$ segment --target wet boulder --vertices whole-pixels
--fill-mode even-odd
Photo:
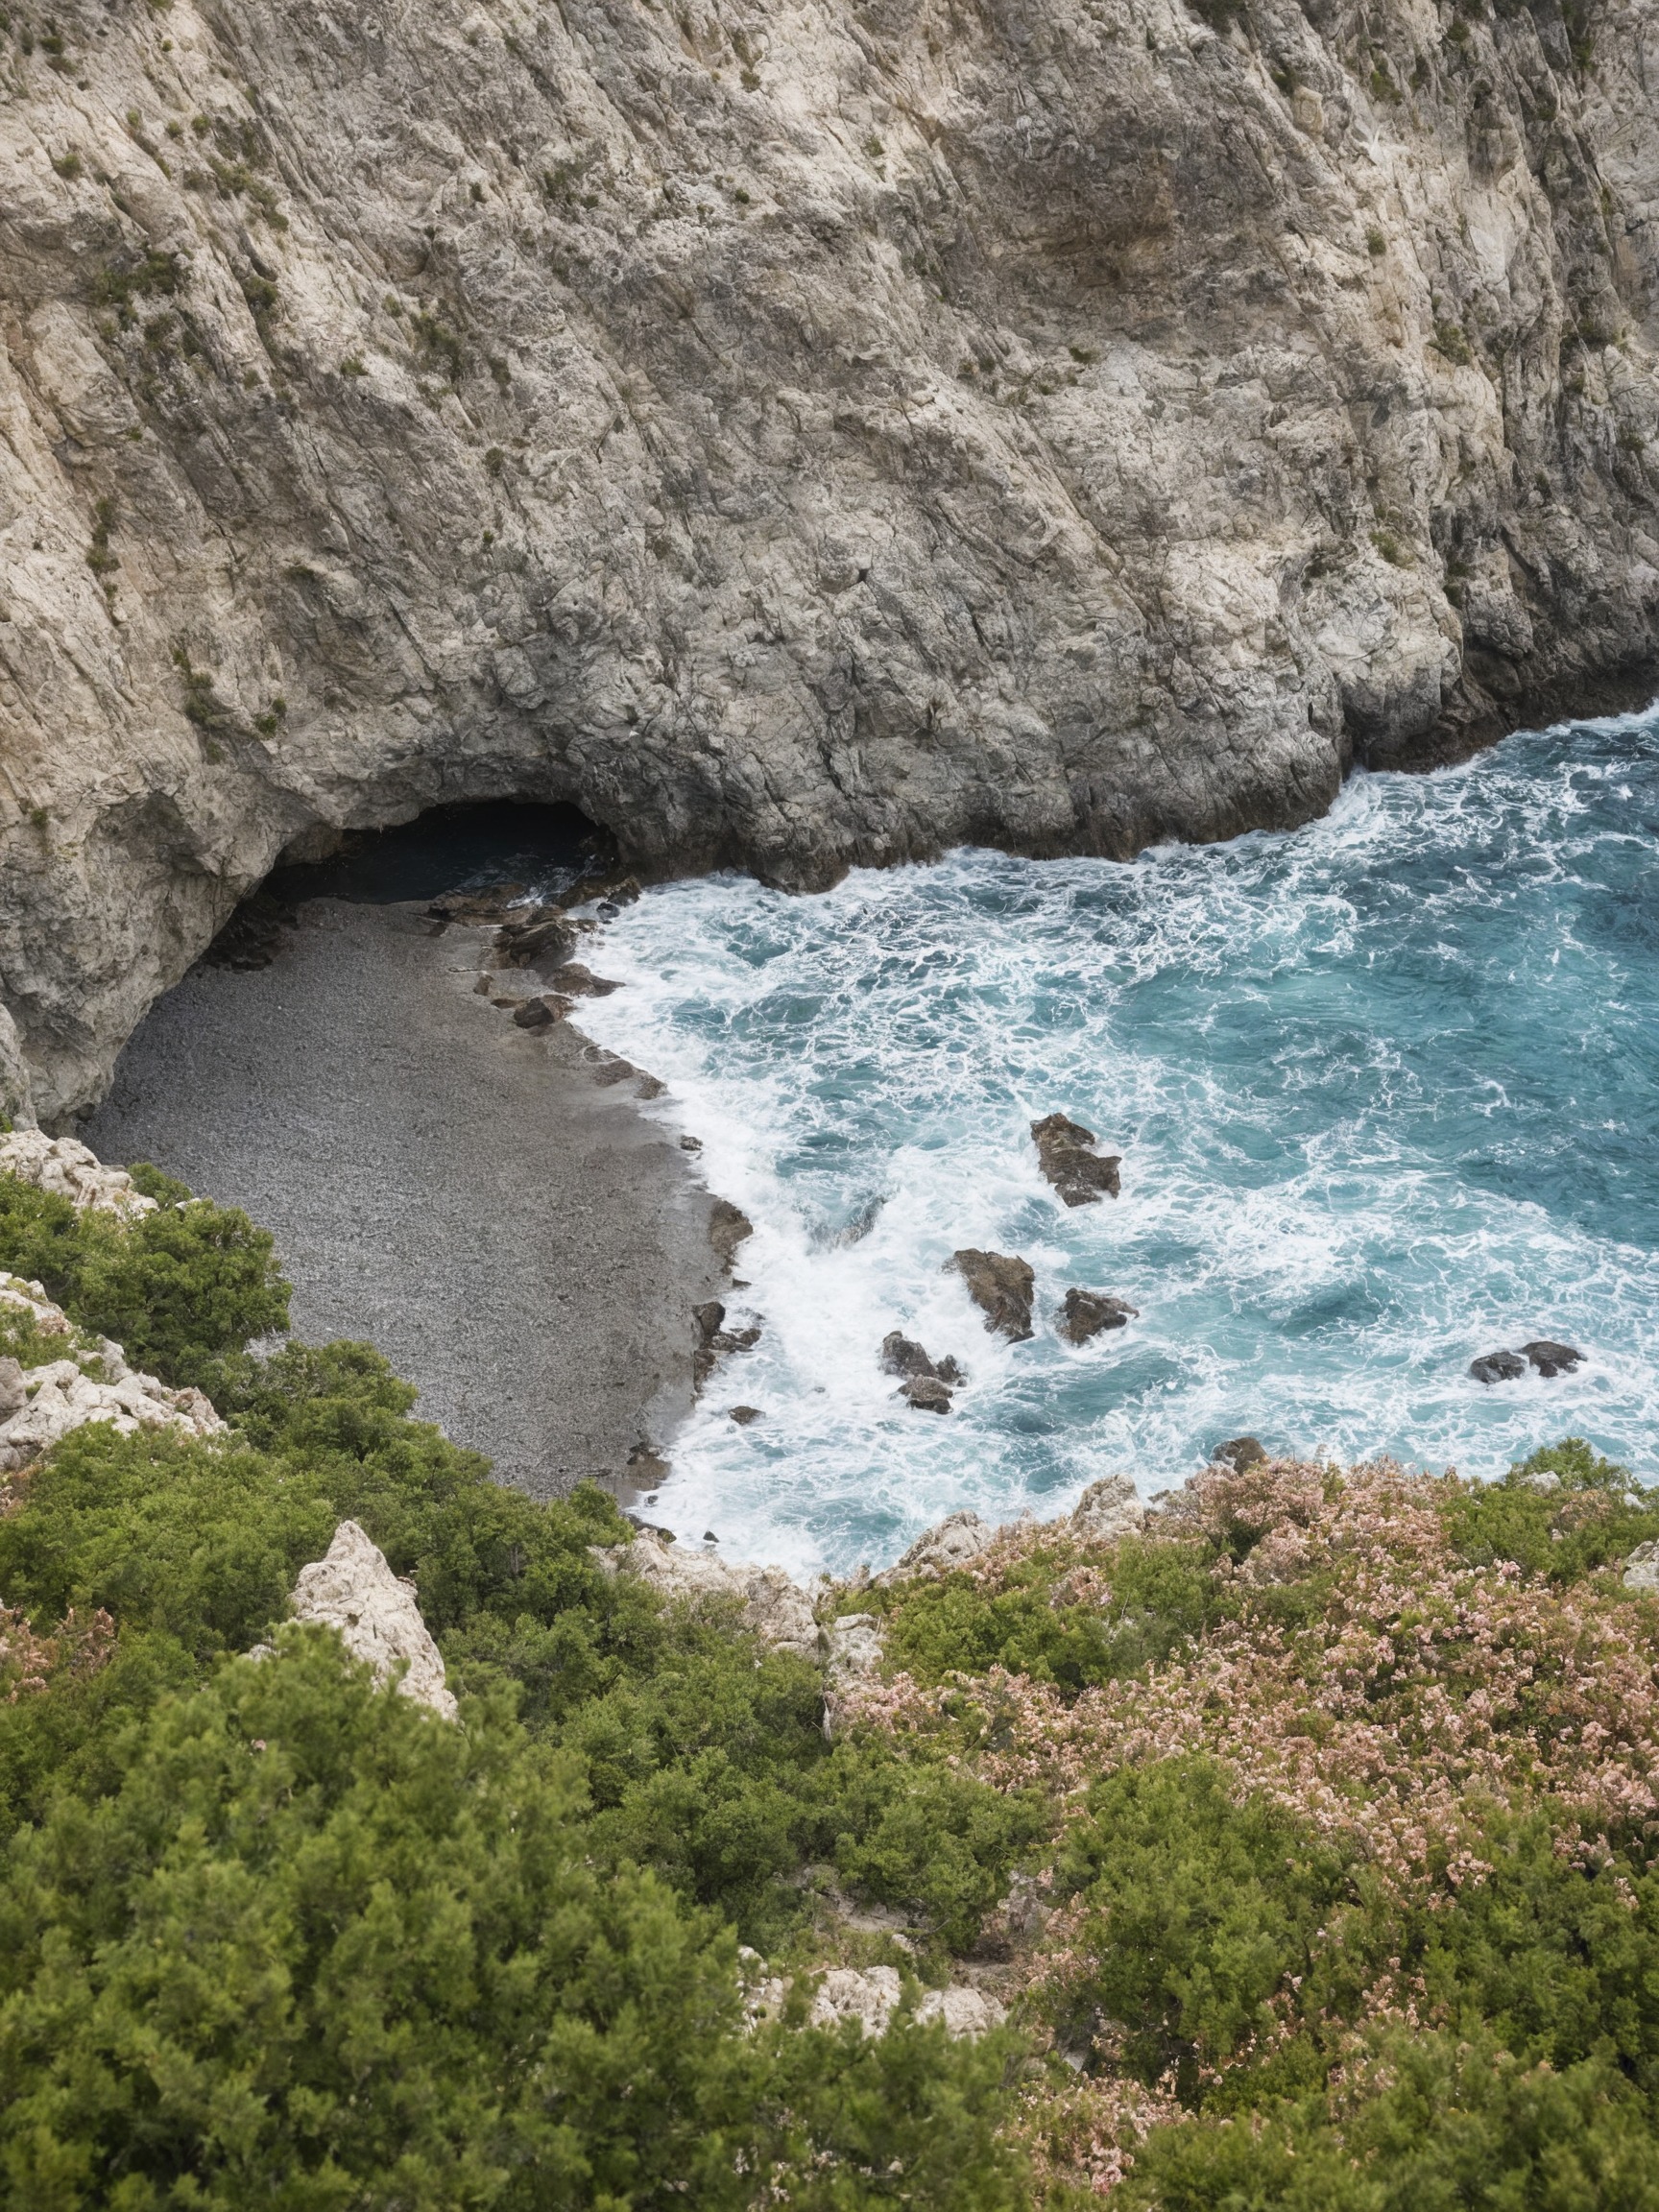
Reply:
[[[1225,1466],[1240,1475],[1253,1465],[1265,1463],[1269,1456],[1263,1445],[1254,1436],[1245,1434],[1229,1440],[1215,1447],[1211,1454],[1212,1464]]]
[[[1069,1208],[1098,1202],[1103,1195],[1118,1195],[1120,1156],[1098,1153],[1094,1133],[1057,1112],[1030,1124],[1031,1134],[1036,1144],[1042,1171]]]
[[[1033,1336],[1032,1318],[1034,1273],[1028,1262],[1017,1257],[966,1247],[954,1253],[948,1265],[961,1276],[973,1300],[986,1312],[986,1331],[1005,1334],[1012,1342],[1028,1340]]]
[[[742,1211],[729,1200],[717,1197],[713,1201],[709,1215],[709,1234],[710,1244],[728,1270],[732,1270],[738,1246],[753,1234],[753,1224]]]
[[[1520,1347],[1522,1353],[1542,1377],[1549,1378],[1573,1372],[1582,1359],[1582,1352],[1569,1345],[1551,1340],[1534,1340]]]
[[[556,967],[572,958],[578,940],[573,926],[558,915],[536,911],[523,920],[505,923],[496,932],[493,948],[504,966],[521,968],[534,964],[542,968]]]
[[[522,1000],[516,1006],[511,1018],[516,1026],[530,1031],[543,1030],[552,1026],[569,1012],[571,1001],[553,994],[543,994]]]
[[[1129,1319],[1138,1317],[1139,1310],[1112,1295],[1071,1287],[1067,1292],[1056,1316],[1056,1327],[1059,1334],[1072,1344],[1081,1344],[1106,1331],[1124,1327]]]
[[[574,996],[595,998],[612,995],[622,987],[617,981],[596,976],[583,964],[570,960],[560,964],[558,977],[561,991]]]
[[[1518,1379],[1526,1374],[1527,1362],[1522,1356],[1510,1351],[1502,1349],[1475,1358],[1467,1371],[1471,1377],[1483,1384],[1488,1385]]]
[[[880,1359],[883,1371],[901,1379],[930,1378],[953,1388],[967,1382],[966,1372],[955,1358],[950,1355],[934,1361],[920,1343],[894,1330],[883,1339]]]
[[[945,1383],[934,1375],[918,1375],[908,1379],[902,1385],[900,1393],[912,1408],[942,1414],[950,1412],[952,1406],[951,1393]]]

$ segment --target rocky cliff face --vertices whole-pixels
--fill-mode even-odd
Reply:
[[[1045,854],[1297,822],[1327,805],[1348,764],[1444,758],[1547,700],[1578,704],[1649,660],[1659,596],[1653,486],[1659,135],[1647,70],[1659,7],[1465,0],[802,0],[791,8],[646,0],[65,3],[12,13],[0,63],[0,976],[50,1117],[94,1096],[125,1034],[281,851],[446,799],[514,794],[575,800],[652,869],[745,862],[793,885],[975,838]]]

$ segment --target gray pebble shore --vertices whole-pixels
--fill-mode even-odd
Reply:
[[[370,1338],[420,1390],[419,1413],[492,1457],[498,1477],[542,1496],[562,1493],[586,1475],[627,1485],[628,1458],[644,1443],[663,1447],[692,1404],[693,1306],[716,1293],[723,1276],[709,1239],[710,1200],[673,1137],[639,1113],[633,1082],[604,1083],[603,1057],[566,1023],[530,1034],[473,990],[491,933],[456,926],[437,933],[421,907],[309,902],[268,968],[244,974],[202,965],[157,1004],[124,1050],[110,1093],[84,1129],[85,1140],[110,1163],[146,1159],[271,1229],[294,1290],[292,1328],[303,1339]]]

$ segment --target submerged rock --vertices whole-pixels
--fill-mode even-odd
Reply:
[[[1582,1361],[1583,1354],[1575,1348],[1553,1340],[1534,1340],[1520,1347],[1522,1352],[1532,1366],[1545,1378],[1570,1373]]]
[[[456,1717],[456,1701],[446,1686],[443,1660],[420,1612],[414,1582],[396,1576],[380,1550],[355,1522],[341,1522],[325,1559],[301,1568],[292,1599],[295,1618],[334,1627],[352,1655],[369,1663],[383,1682],[401,1670],[397,1686],[402,1694],[451,1720]]]
[[[1517,1379],[1527,1373],[1527,1360],[1519,1355],[1506,1350],[1499,1350],[1479,1358],[1471,1362],[1468,1372],[1473,1379],[1487,1385]]]
[[[1029,1125],[1036,1144],[1042,1171],[1069,1208],[1098,1202],[1103,1195],[1118,1195],[1120,1156],[1098,1154],[1094,1133],[1058,1112]]]
[[[1139,1317],[1139,1310],[1116,1296],[1071,1287],[1067,1290],[1056,1319],[1057,1332],[1073,1344],[1085,1343],[1102,1332],[1124,1327],[1129,1319]]]
[[[1032,1338],[1033,1268],[1023,1259],[974,1248],[963,1248],[954,1253],[948,1265],[962,1276],[971,1296],[987,1315],[986,1331],[1001,1333],[1014,1342]]]

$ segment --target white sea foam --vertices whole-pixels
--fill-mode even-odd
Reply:
[[[757,1223],[740,1262],[761,1343],[722,1366],[676,1450],[657,1513],[676,1528],[804,1568],[888,1558],[921,1527],[964,1504],[995,1518],[1056,1509],[1094,1476],[1120,1468],[1151,1491],[1182,1479],[1219,1438],[1249,1428],[1270,1445],[1351,1458],[1378,1450],[1489,1475],[1544,1440],[1575,1431],[1647,1468],[1659,1431],[1659,1189],[1654,1072],[1659,741],[1647,716],[1526,737],[1435,778],[1357,777],[1320,824],[1212,849],[1161,848],[1127,865],[958,853],[934,867],[854,874],[830,893],[801,900],[729,877],[654,889],[606,931],[601,963],[630,988],[582,1011],[589,1033],[665,1079],[661,1111],[702,1139],[708,1178]],[[1059,1107],[1124,1155],[1120,1199],[1068,1212],[1039,1175],[1028,1122]],[[989,1335],[946,1261],[967,1243],[1022,1254],[1037,1271],[1039,1336],[1018,1347]],[[911,1412],[877,1365],[880,1337],[897,1326],[972,1372],[949,1418]],[[1473,1355],[1542,1334],[1569,1336],[1591,1355],[1576,1375],[1486,1390],[1466,1375]],[[1047,1317],[1070,1284],[1125,1295],[1142,1318],[1079,1351],[1056,1338]],[[753,1428],[729,1420],[736,1402],[763,1409]]]

